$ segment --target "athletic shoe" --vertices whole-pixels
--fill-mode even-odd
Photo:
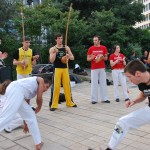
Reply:
[[[110,103],[110,101],[108,100],[104,100],[106,101],[102,101],[102,103]]]
[[[90,102],[93,104],[94,104],[98,103],[95,101]]]
[[[76,103],[75,105],[71,106],[73,107],[77,107]]]
[[[118,97],[116,100],[116,102],[119,102],[120,101]]]
[[[5,128],[4,131],[7,133],[11,133],[12,132],[9,128]]]
[[[125,101],[129,101],[131,99],[127,98],[126,97]]]
[[[50,111],[55,111],[57,109],[55,108],[50,108]]]

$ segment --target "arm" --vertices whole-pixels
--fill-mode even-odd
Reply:
[[[37,102],[37,107],[35,109],[35,113],[38,113],[41,109],[43,101],[42,97],[44,90],[44,82],[43,78],[39,77],[37,77],[38,84],[37,95],[36,104]]]
[[[150,64],[150,51],[148,55],[147,63]]]
[[[54,62],[56,58],[56,54],[58,51],[55,47],[51,47],[53,48],[50,48],[49,53],[49,59],[52,64]]]
[[[143,101],[148,97],[144,95],[143,92],[140,92],[139,96],[135,99],[136,100],[130,101],[130,100],[125,102],[125,104],[127,108],[132,106],[136,104],[137,103],[139,103]]]
[[[106,53],[102,58],[106,61],[108,59],[108,55]]]
[[[19,61],[15,59],[13,61],[13,65],[25,65],[25,61],[24,60],[20,61]]]
[[[91,54],[92,55],[87,55],[87,61],[92,61],[95,57],[95,55]]]
[[[66,48],[67,54],[66,55],[68,59],[73,60],[74,60],[74,56],[71,51],[71,50],[67,45]]]
[[[14,54],[13,55],[13,65],[25,65],[25,60],[19,61],[18,62],[19,58],[19,50],[16,50]]]

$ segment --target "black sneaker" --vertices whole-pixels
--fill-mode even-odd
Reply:
[[[110,101],[108,100],[104,100],[106,101],[102,101],[102,103],[110,103]]]
[[[55,111],[57,109],[55,108],[50,108],[50,111]]]
[[[93,104],[94,104],[98,103],[95,101],[90,102]]]
[[[71,106],[73,107],[77,107],[76,103],[75,105]]]
[[[116,102],[119,102],[120,101],[118,97],[116,100]]]

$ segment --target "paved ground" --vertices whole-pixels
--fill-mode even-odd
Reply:
[[[109,104],[100,103],[93,105],[90,102],[90,84],[87,80],[86,82],[81,83],[72,88],[72,92],[73,98],[75,102],[78,106],[77,108],[69,108],[65,106],[65,103],[60,104],[58,110],[51,112],[49,110],[48,104],[50,96],[50,90],[44,94],[44,104],[41,112],[37,116],[38,121],[42,137],[44,144],[42,150],[86,150],[90,147],[94,148],[95,150],[99,150],[100,144],[104,150],[106,147],[110,137],[113,131],[114,126],[117,120],[122,116],[138,108],[145,106],[145,102],[139,104],[127,109],[125,108],[122,96],[122,91],[120,93],[122,101],[118,103],[115,102],[113,96],[113,86],[108,86],[108,92],[111,103]],[[22,129],[18,129],[9,134],[4,132],[0,133],[0,150],[34,150],[34,144],[32,138],[29,134],[23,134]],[[131,130],[126,137],[118,147],[117,150],[150,150],[150,125],[146,125],[136,130]],[[131,100],[137,95],[138,91],[136,87],[128,83],[130,95]],[[119,87],[120,91],[122,87]],[[35,105],[34,100],[33,105]]]

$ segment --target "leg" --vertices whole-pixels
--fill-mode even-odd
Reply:
[[[108,100],[107,87],[106,78],[106,74],[105,69],[100,69],[100,90],[101,100],[104,101]]]
[[[115,149],[120,142],[125,136],[127,133],[129,129],[137,128],[145,124],[150,123],[150,107],[146,106],[146,107],[139,109],[119,119],[119,120],[116,125],[113,133],[111,137],[110,141],[108,145],[109,148],[113,150],[114,149]]]
[[[36,118],[35,113],[32,109],[30,105],[26,103],[28,102],[24,101],[23,102],[18,111],[18,112],[21,116],[23,119],[24,120],[25,120],[28,126],[29,130],[29,131],[31,134],[34,140],[35,145],[37,145],[41,144],[42,140],[41,142],[41,137],[38,125]]]
[[[93,102],[97,102],[98,100],[98,71],[99,73],[98,69],[94,69],[96,70],[91,70],[91,101]]]
[[[51,108],[58,108],[58,103],[60,91],[61,82],[62,74],[62,70],[59,68],[55,68],[54,81],[53,94],[53,98]]]
[[[120,71],[119,76],[120,82],[122,86],[123,93],[124,99],[128,99],[129,97],[128,93],[127,92],[126,78],[123,71],[124,70]]]
[[[4,106],[1,113],[0,114],[0,132],[6,127],[7,127],[10,122],[16,114],[18,110],[24,99],[23,90],[19,88],[12,83],[7,87],[6,92],[6,94],[5,92],[7,98],[6,99],[4,105]]]
[[[10,124],[4,129],[9,132],[10,132],[15,129],[23,126],[23,120],[19,114],[17,113],[11,122],[12,123],[8,123]]]
[[[66,105],[70,107],[75,106],[75,102],[74,104],[71,97],[71,90],[70,83],[70,79],[69,75],[68,68],[63,68],[62,78],[62,82],[64,90],[66,101]]]
[[[112,70],[112,76],[114,87],[114,95],[115,99],[118,99],[119,97],[118,84],[119,80],[118,82],[119,75],[118,74],[118,70]]]

